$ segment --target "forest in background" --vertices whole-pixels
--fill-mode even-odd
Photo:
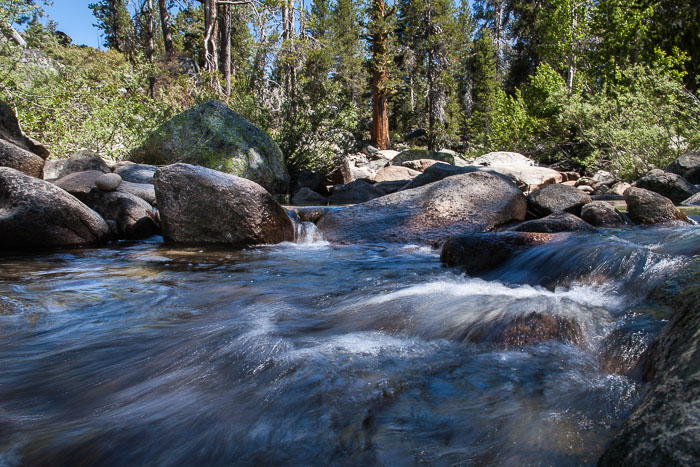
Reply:
[[[634,180],[651,168],[664,167],[681,153],[700,148],[700,3],[671,0],[499,0],[357,0],[93,0],[94,24],[103,31],[105,51],[74,45],[55,22],[42,20],[42,2],[34,0],[0,0],[0,95],[15,108],[26,133],[44,143],[57,158],[85,147],[112,158],[122,158],[162,122],[194,104],[217,98],[272,135],[282,149],[292,173],[305,169],[327,172],[344,155],[370,143],[378,147],[453,149],[469,158],[494,150],[518,151],[543,163],[581,170],[608,169],[622,179]]]

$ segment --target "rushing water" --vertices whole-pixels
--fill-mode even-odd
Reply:
[[[358,465],[457,464],[538,465],[595,463],[614,430],[638,401],[645,387],[635,379],[602,371],[600,354],[607,335],[625,329],[643,348],[661,327],[665,314],[644,299],[656,284],[700,252],[700,228],[623,230],[591,235],[570,235],[566,240],[531,249],[479,279],[440,266],[439,252],[410,245],[336,246],[324,243],[308,224],[298,232],[306,241],[241,251],[211,248],[172,248],[159,242],[121,243],[111,247],[0,257],[0,465],[168,465],[215,464]],[[486,325],[536,311],[575,320],[584,335],[578,342],[553,340],[516,347],[475,339]]]

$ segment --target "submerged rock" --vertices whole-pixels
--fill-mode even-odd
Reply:
[[[646,174],[634,183],[634,187],[642,188],[659,194],[668,198],[675,204],[679,204],[699,191],[696,188],[681,176],[676,174],[658,169],[653,169]]]
[[[583,220],[576,216],[567,212],[560,211],[540,219],[531,220],[519,224],[509,229],[510,230],[520,232],[543,233],[572,232],[576,231],[589,232],[596,232],[595,228]]]
[[[139,163],[158,165],[182,162],[199,165],[251,180],[261,185],[271,193],[287,193],[289,178],[281,150],[269,135],[218,101],[211,101],[191,108],[177,115],[162,125],[149,136],[143,144],[129,155],[130,161]]]
[[[564,211],[579,216],[581,212],[581,208],[592,201],[589,195],[588,195],[577,188],[561,184],[556,184],[543,187],[532,192],[528,197],[528,204],[531,211],[539,216],[546,216],[555,212]]]
[[[0,249],[17,249],[90,245],[109,239],[109,227],[99,215],[62,189],[52,184],[10,168],[0,167],[0,240]]]
[[[166,241],[186,243],[226,243],[236,247],[244,247],[257,244],[269,244],[294,240],[294,225],[284,210],[263,187],[252,181],[206,168],[179,163],[158,168],[154,179],[157,202],[160,212],[163,234]]]
[[[700,347],[700,260],[696,259],[686,268],[678,273],[654,293],[655,297],[674,309],[674,314],[648,352],[645,374],[646,379],[652,379],[651,388],[607,448],[599,462],[600,466],[620,466],[696,465],[700,455],[700,369],[699,361]]]
[[[478,172],[450,177],[442,181],[414,189],[401,191],[352,207],[328,213],[317,223],[327,240],[341,243],[393,242],[418,243],[440,245],[450,237],[460,233],[490,231],[497,227],[524,219],[526,214],[526,200],[518,188],[511,182],[493,174]]]
[[[449,239],[443,246],[440,259],[449,267],[459,266],[464,268],[468,274],[473,275],[496,268],[518,253],[531,247],[547,243],[555,239],[555,235],[521,232],[491,232],[487,233],[474,233],[458,235]]]
[[[624,194],[628,209],[628,214],[632,221],[638,224],[644,224],[649,225],[675,221],[689,222],[687,218],[681,211],[676,208],[671,200],[657,193],[644,189],[635,187],[631,187]]]

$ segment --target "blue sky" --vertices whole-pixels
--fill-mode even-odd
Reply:
[[[58,23],[58,30],[65,32],[73,39],[73,43],[91,46],[97,48],[101,43],[99,30],[91,25],[96,22],[92,12],[87,6],[95,0],[53,0],[53,6],[44,6],[44,10],[48,14],[50,18]]]

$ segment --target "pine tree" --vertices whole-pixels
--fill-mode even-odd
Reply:
[[[497,69],[496,56],[489,28],[483,28],[478,38],[474,43],[473,54],[470,61],[470,69],[472,80],[472,110],[469,120],[469,144],[483,147],[488,146],[493,114],[497,106],[499,87],[499,75]]]
[[[127,4],[126,0],[101,0],[96,3],[87,5],[92,10],[97,22],[94,26],[102,30],[105,34],[103,46],[107,47],[129,55],[133,54],[135,47],[135,28],[130,14],[127,8]]]

